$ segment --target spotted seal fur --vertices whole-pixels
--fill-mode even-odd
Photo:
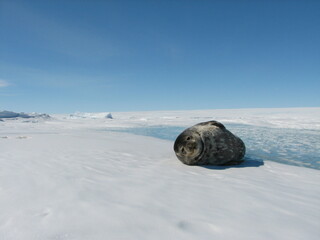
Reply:
[[[241,163],[245,154],[245,146],[243,141],[226,129],[222,123],[215,121],[210,121],[197,124],[183,131],[177,138],[174,144],[174,150],[178,159],[185,164],[190,165],[233,165]]]

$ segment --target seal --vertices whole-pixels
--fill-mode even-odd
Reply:
[[[177,157],[182,163],[189,165],[233,165],[240,164],[243,160],[246,149],[243,141],[228,130],[225,127],[222,123],[215,121],[209,121],[197,124],[183,131],[176,139],[174,145],[174,150]]]

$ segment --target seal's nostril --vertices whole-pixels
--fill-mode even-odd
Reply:
[[[181,150],[182,154],[185,154],[186,153],[185,148],[182,147]]]

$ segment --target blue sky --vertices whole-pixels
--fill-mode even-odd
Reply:
[[[83,0],[32,1],[0,0],[0,110],[6,110],[30,112],[67,113],[78,111],[112,111],[176,110],[199,109],[290,107],[320,107],[320,1],[270,0],[263,1],[231,0],[176,1],[136,0],[123,1]]]

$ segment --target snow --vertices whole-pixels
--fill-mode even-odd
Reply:
[[[73,114],[71,114],[70,113],[69,118],[74,119],[82,119],[80,118],[95,119],[104,118],[111,119],[113,118],[111,113],[104,112],[94,113],[89,113],[77,112]]]
[[[165,140],[148,136],[135,135],[127,132],[106,131],[106,129],[135,127],[172,126],[186,127],[198,122],[214,119],[226,123],[249,124],[256,127],[261,126],[275,129],[285,127],[295,130],[319,131],[320,107],[307,109],[260,109],[148,112],[113,113],[113,119],[105,119],[106,113],[87,114],[86,118],[63,115],[54,115],[51,119],[35,122],[26,122],[19,118],[14,121],[6,119],[0,123],[0,239],[179,239],[306,239],[311,240],[320,238],[320,171],[315,169],[286,165],[267,160],[248,157],[243,165],[232,167],[192,167],[184,165],[174,156],[172,140]],[[266,142],[265,136],[261,134],[259,146]]]

